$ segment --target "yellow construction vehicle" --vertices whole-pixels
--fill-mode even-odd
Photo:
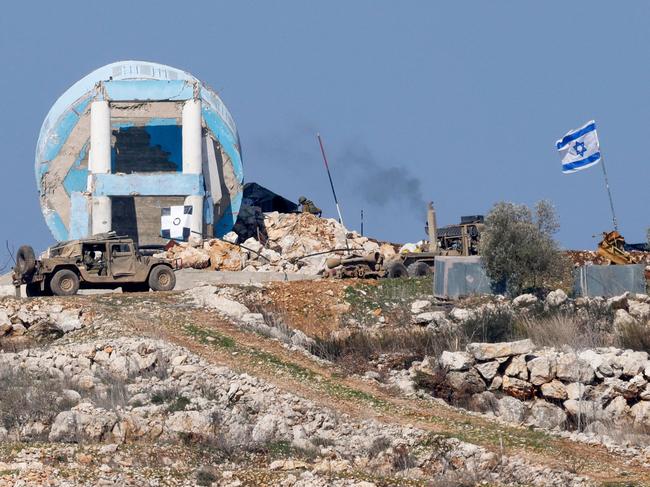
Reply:
[[[597,254],[609,260],[611,264],[615,264],[624,265],[633,263],[631,254],[625,250],[625,240],[618,231],[613,231],[609,232],[604,232],[602,241],[598,245]]]

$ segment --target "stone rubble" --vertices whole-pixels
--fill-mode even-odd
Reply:
[[[642,430],[650,428],[650,360],[647,353],[610,347],[575,351],[568,349],[536,348],[529,339],[515,342],[495,343],[472,343],[467,345],[467,352],[443,352],[439,358],[427,357],[423,362],[414,362],[409,371],[411,377],[423,374],[430,378],[430,383],[440,383],[458,394],[480,395],[489,390],[499,402],[496,414],[507,421],[530,424],[547,429],[563,429],[570,424],[600,422],[605,425],[613,422]]]
[[[411,479],[427,479],[445,472],[453,464],[452,471],[481,472],[481,480],[488,482],[545,485],[590,485],[578,475],[535,466],[519,457],[501,457],[483,448],[454,439],[435,437],[414,427],[380,423],[374,420],[357,421],[280,389],[262,380],[222,367],[211,365],[184,349],[159,340],[140,338],[116,338],[27,350],[17,353],[0,353],[0,370],[19,370],[38,378],[45,374],[68,385],[60,394],[70,401],[50,422],[36,424],[30,421],[8,425],[3,434],[7,441],[48,441],[54,444],[65,443],[91,445],[100,443],[102,455],[112,455],[124,445],[148,443],[165,445],[191,438],[199,444],[203,441],[245,451],[276,442],[285,442],[302,451],[310,451],[312,460],[285,459],[272,461],[267,467],[272,471],[304,471],[303,481],[291,485],[375,485],[355,482],[323,483],[318,480],[322,473],[362,469],[380,475],[406,475]],[[4,464],[3,470],[23,470],[16,462]],[[552,413],[540,411],[539,415],[552,418]],[[422,448],[422,444],[434,444],[439,446]],[[112,470],[107,467],[103,473],[110,474]]]
[[[349,231],[334,219],[320,218],[310,214],[287,214],[272,212],[263,214],[264,232],[259,241],[253,236],[249,236],[238,245],[234,243],[231,233],[225,237],[228,241],[214,239],[203,242],[201,246],[195,247],[188,243],[179,243],[160,256],[174,260],[178,259],[182,267],[203,268],[209,267],[213,270],[289,272],[316,275],[325,268],[325,260],[335,254],[326,252],[333,250],[351,249],[366,254],[373,252],[381,252],[386,259],[395,255],[395,249],[390,244],[381,244]]]
[[[0,349],[11,344],[25,343],[31,340],[38,340],[50,338],[58,338],[64,334],[82,328],[86,319],[80,307],[65,307],[59,304],[51,303],[41,300],[19,300],[10,298],[5,300],[0,308]]]

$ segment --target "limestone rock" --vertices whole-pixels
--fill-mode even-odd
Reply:
[[[528,380],[528,370],[527,365],[525,359],[525,355],[519,355],[512,358],[505,371],[505,375],[516,378],[524,380]]]
[[[574,353],[568,353],[566,354],[562,354],[556,358],[556,375],[558,379],[567,382],[580,382],[586,384],[592,383],[595,377],[594,371],[588,363],[580,359]]]
[[[616,310],[627,310],[628,304],[628,298],[631,293],[627,292],[618,296],[612,297],[607,300],[607,304],[611,309]]]
[[[499,400],[498,409],[498,415],[505,421],[518,424],[523,422],[526,418],[527,410],[526,405],[521,401],[513,397],[505,396]]]
[[[527,363],[527,367],[530,373],[529,380],[533,385],[540,385],[551,381],[554,377],[553,365],[547,356],[541,356],[533,359]]]
[[[647,320],[650,316],[650,304],[645,302],[631,301],[628,303],[629,314],[636,318],[640,320]]]
[[[537,426],[548,429],[553,429],[563,427],[566,422],[567,416],[565,412],[559,407],[544,401],[535,401],[531,408],[531,418],[534,424]]]
[[[448,373],[445,379],[450,388],[456,391],[461,391],[466,394],[473,394],[482,392],[487,388],[481,377],[475,369],[471,369],[468,371],[453,371]]]
[[[631,407],[631,414],[634,419],[634,423],[645,426],[650,426],[650,401],[640,401]]]
[[[428,310],[431,306],[431,302],[427,300],[415,300],[411,305],[411,313],[416,315],[424,312]]]
[[[558,289],[550,292],[547,296],[545,301],[548,306],[553,307],[558,307],[565,303],[568,299],[567,295],[562,289]]]
[[[471,343],[467,345],[467,351],[471,353],[475,359],[483,361],[490,360],[500,357],[504,357],[516,355],[528,354],[534,350],[534,345],[530,339],[523,340],[512,342],[490,343]]]
[[[530,399],[534,394],[534,389],[531,383],[512,377],[505,375],[502,379],[502,383],[501,387],[504,392],[513,397],[524,400]]]
[[[516,297],[512,302],[512,303],[515,308],[527,308],[532,306],[536,304],[539,300],[535,295],[531,294],[524,294]]]
[[[583,424],[597,420],[603,419],[603,412],[599,403],[595,401],[585,400],[571,400],[565,400],[563,404],[564,408],[568,414]]]
[[[453,352],[443,351],[440,357],[439,362],[441,366],[450,371],[463,371],[468,370],[474,363],[473,357],[469,353],[463,352]]]
[[[543,396],[549,398],[559,400],[563,400],[567,399],[567,391],[563,383],[557,380],[553,380],[549,382],[542,384],[540,389]]]
[[[474,365],[475,369],[480,373],[482,377],[488,381],[491,381],[496,375],[498,371],[500,364],[498,361],[489,361],[491,362],[478,363]]]
[[[629,326],[633,326],[633,325],[637,324],[637,320],[632,316],[624,309],[616,309],[613,322],[615,329],[620,330],[624,329]]]

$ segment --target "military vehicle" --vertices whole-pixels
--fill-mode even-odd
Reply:
[[[50,295],[67,296],[76,294],[80,288],[105,288],[112,289],[121,287],[124,292],[155,291],[168,291],[174,289],[176,281],[173,264],[169,260],[145,256],[141,254],[131,238],[118,236],[113,232],[93,236],[85,239],[61,242],[49,248],[42,257],[37,259],[32,246],[24,245],[19,248],[13,273],[13,282],[18,294],[22,284],[26,285],[27,296],[45,296]]]
[[[435,210],[432,203],[428,203],[426,232],[429,237],[422,250],[400,253],[385,263],[378,253],[363,255],[354,254],[342,257],[338,256],[327,260],[324,275],[328,277],[344,278],[348,277],[371,278],[383,278],[420,277],[429,275],[433,273],[435,256],[470,256],[479,254],[479,247],[480,237],[485,228],[483,215],[462,216],[459,224],[437,228]]]

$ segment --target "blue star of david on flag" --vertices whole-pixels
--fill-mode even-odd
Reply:
[[[561,139],[556,142],[556,147],[562,156],[562,169],[564,173],[571,173],[588,168],[596,164],[601,160],[601,156],[595,121],[592,120],[580,128],[570,131]]]

